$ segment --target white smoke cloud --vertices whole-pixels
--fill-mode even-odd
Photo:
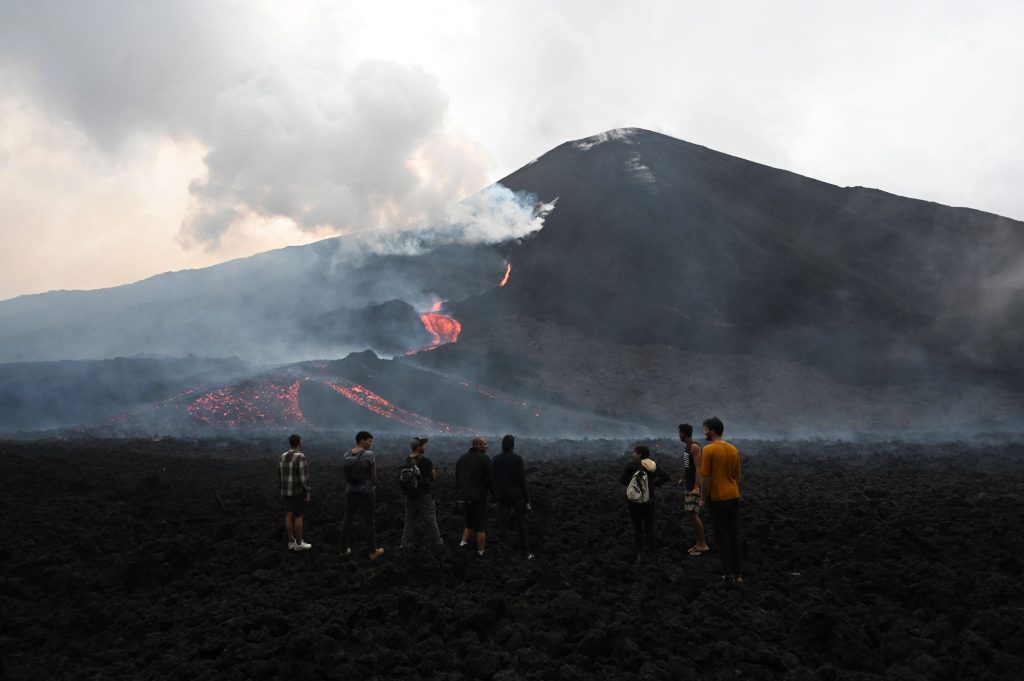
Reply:
[[[215,251],[228,235],[256,222],[288,220],[298,232],[326,235],[366,229],[391,229],[445,221],[449,207],[485,185],[490,156],[477,144],[449,128],[449,101],[436,78],[420,67],[345,52],[357,28],[342,9],[320,6],[303,9],[273,4],[181,2],[112,2],[96,5],[44,0],[0,5],[0,73],[42,105],[77,124],[102,153],[117,157],[136,137],[166,136],[205,147],[205,175],[191,183],[192,206],[181,222],[180,244]]]
[[[514,192],[499,183],[488,187],[460,203],[450,206],[445,217],[439,221],[404,230],[374,230],[358,233],[340,241],[338,259],[347,261],[362,254],[389,255],[418,255],[446,245],[457,244],[474,244],[493,245],[525,237],[541,229],[547,216],[555,209],[557,198],[549,202],[542,202],[534,195]]]

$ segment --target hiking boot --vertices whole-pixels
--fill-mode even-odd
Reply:
[[[294,543],[293,550],[298,551],[304,551],[312,549],[312,545],[303,541]]]
[[[384,548],[378,548],[371,552],[368,557],[370,561],[375,561],[381,557],[384,553]]]

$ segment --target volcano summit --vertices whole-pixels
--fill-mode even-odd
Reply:
[[[364,255],[348,266],[336,266],[349,236],[268,253],[204,270],[167,274],[128,286],[93,292],[58,292],[0,302],[0,361],[95,359],[136,354],[237,356],[254,364],[248,377],[197,389],[156,405],[140,394],[135,410],[95,404],[95,422],[115,415],[141,428],[306,424],[355,428],[363,414],[403,429],[402,422],[349,399],[356,411],[331,407],[344,394],[325,385],[357,385],[407,414],[469,432],[516,427],[532,434],[596,434],[655,429],[715,412],[747,434],[847,434],[907,427],[916,434],[1020,430],[1024,415],[1024,369],[1015,332],[1024,322],[1024,223],[978,211],[944,206],[859,187],[843,188],[731,156],[652,132],[625,128],[565,143],[499,182],[522,197],[555,206],[536,232],[495,244],[453,244],[418,255]],[[263,420],[218,423],[211,394],[248,395],[240,386],[268,382],[267,363],[287,374],[290,406]],[[21,405],[44,402],[57,384],[69,390],[58,366],[49,365],[41,379],[7,397]],[[307,365],[288,362],[329,359],[311,375]],[[374,350],[339,359],[350,351]]]

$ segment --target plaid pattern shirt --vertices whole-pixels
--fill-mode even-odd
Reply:
[[[306,457],[300,450],[289,450],[281,455],[279,466],[279,474],[280,492],[282,497],[291,497],[305,494],[310,491],[310,482]]]

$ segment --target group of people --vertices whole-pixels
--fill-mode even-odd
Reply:
[[[693,426],[687,423],[680,424],[678,430],[684,449],[683,474],[676,482],[684,488],[684,511],[690,520],[695,542],[688,550],[688,556],[699,557],[710,551],[701,517],[701,509],[709,508],[716,541],[716,551],[720,557],[723,580],[742,583],[742,550],[739,533],[740,457],[738,449],[724,439],[724,424],[717,416],[703,421],[703,430],[707,444],[703,447],[693,439]],[[650,456],[650,449],[644,445],[636,445],[633,451],[633,457],[624,467],[620,476],[620,483],[627,486],[627,500],[634,531],[634,546],[638,556],[656,549],[654,489],[669,481],[670,477]]]
[[[716,416],[703,421],[704,447],[694,440],[691,424],[679,424],[679,437],[684,446],[683,472],[676,482],[684,488],[684,507],[695,538],[687,554],[695,558],[710,552],[701,515],[702,509],[709,509],[724,580],[742,582],[742,552],[739,533],[740,455],[736,447],[724,439],[724,424]],[[489,498],[497,502],[501,543],[506,543],[513,527],[518,537],[518,548],[527,559],[532,559],[526,517],[531,506],[522,457],[515,453],[515,436],[504,435],[500,453],[490,458],[486,438],[474,437],[471,448],[457,460],[455,471],[456,492],[465,518],[460,547],[467,547],[473,539],[478,554],[484,556],[487,547],[486,514]],[[355,436],[356,446],[346,452],[342,463],[347,486],[341,532],[342,556],[350,556],[353,521],[358,519],[363,527],[367,557],[374,562],[385,553],[375,542],[374,491],[378,480],[372,433],[362,430]],[[432,490],[438,471],[425,453],[428,438],[416,437],[411,440],[409,452],[398,478],[405,497],[405,520],[400,547],[410,548],[418,526],[424,529],[430,546],[443,547]],[[637,444],[620,475],[620,483],[626,486],[626,498],[634,530],[634,547],[638,556],[656,549],[654,490],[672,478],[651,457],[649,447]],[[297,434],[289,436],[290,449],[281,455],[279,463],[280,492],[286,509],[285,521],[289,550],[304,551],[312,547],[303,538],[303,512],[311,494],[308,462],[301,450],[301,437]]]
[[[488,499],[494,499],[498,504],[500,533],[499,540],[505,543],[513,526],[518,536],[518,548],[528,560],[535,558],[530,548],[525,514],[531,507],[522,458],[514,452],[515,438],[512,434],[502,437],[502,451],[492,459],[487,455],[488,443],[484,437],[473,438],[471,447],[456,463],[455,478],[460,504],[464,511],[465,523],[460,546],[466,547],[474,534],[477,553],[482,556],[486,550],[486,514]],[[355,435],[356,446],[347,451],[342,461],[346,488],[341,534],[342,556],[351,556],[353,521],[358,520],[363,529],[367,556],[372,562],[384,555],[384,549],[376,545],[374,504],[377,481],[377,464],[372,448],[374,436],[365,430]],[[437,469],[425,454],[428,438],[416,437],[410,441],[410,452],[403,463],[398,481],[405,497],[405,519],[400,548],[411,547],[418,526],[425,530],[429,545],[436,547],[444,546],[438,526],[432,488],[437,476]],[[294,434],[289,437],[289,449],[279,457],[279,486],[285,509],[285,522],[289,550],[305,552],[313,546],[304,540],[304,508],[311,498],[311,484],[307,457],[301,450],[301,436]]]

